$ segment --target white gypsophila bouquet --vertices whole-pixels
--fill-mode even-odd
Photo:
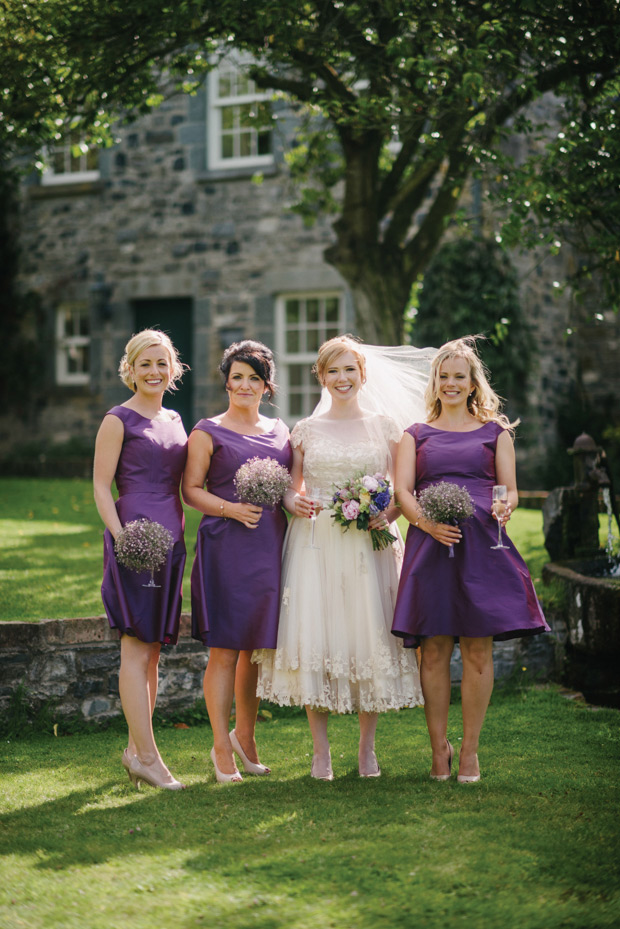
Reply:
[[[433,522],[457,525],[473,515],[475,508],[474,501],[466,487],[460,486],[450,482],[442,481],[425,487],[417,496],[424,517]],[[449,554],[450,558],[454,556],[454,549],[451,544]]]
[[[242,502],[262,506],[275,506],[279,504],[291,483],[291,476],[288,470],[273,458],[254,457],[240,466],[234,477],[234,484],[238,499]]]
[[[151,571],[151,583],[144,586],[155,586],[153,579],[153,574],[166,560],[168,554],[174,543],[174,537],[168,529],[158,522],[142,518],[127,523],[120,531],[115,541],[114,546],[117,561],[124,566],[139,573]]]

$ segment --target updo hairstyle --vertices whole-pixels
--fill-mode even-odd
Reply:
[[[348,333],[331,339],[323,343],[320,347],[316,361],[312,369],[318,381],[322,385],[327,371],[340,355],[350,351],[354,353],[363,383],[366,379],[366,360],[361,347],[361,343]]]
[[[168,354],[170,366],[170,379],[167,390],[178,390],[176,382],[182,377],[185,370],[189,370],[189,366],[180,361],[179,355],[170,338],[166,333],[156,329],[145,329],[133,335],[127,344],[119,365],[119,375],[122,381],[134,394],[136,390],[132,369],[139,355],[149,347],[161,346]]]
[[[264,382],[269,401],[273,398],[276,388],[275,377],[276,373],[273,352],[267,346],[260,342],[252,340],[245,340],[232,344],[225,350],[219,367],[219,369],[223,376],[225,386],[227,387],[230,371],[234,361],[248,364]]]

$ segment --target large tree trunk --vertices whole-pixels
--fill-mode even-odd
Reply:
[[[358,334],[367,342],[378,344],[400,344],[403,333],[403,315],[408,302],[413,281],[408,270],[401,250],[388,249],[381,240],[381,207],[379,203],[378,163],[382,142],[382,134],[373,131],[355,135],[348,129],[339,127],[345,160],[344,190],[341,216],[334,224],[337,242],[324,251],[325,260],[340,272],[350,287],[354,302]]]
[[[360,262],[359,255],[339,243],[324,250],[325,259],[339,271],[349,285],[354,303],[357,333],[365,341],[373,344],[398,345],[402,343],[404,323],[404,311],[408,305],[412,283],[397,260],[387,258],[378,244],[374,249],[364,249],[366,259]],[[359,240],[354,244],[360,245]]]

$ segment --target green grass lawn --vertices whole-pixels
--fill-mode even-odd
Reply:
[[[483,733],[480,755],[483,779],[477,786],[429,781],[430,758],[423,712],[420,708],[385,714],[379,721],[377,746],[383,777],[361,781],[356,768],[356,720],[350,716],[330,718],[335,779],[331,784],[309,778],[311,739],[303,716],[277,716],[259,726],[260,755],[274,768],[270,778],[245,778],[243,785],[217,785],[207,759],[212,736],[208,726],[159,729],[158,742],[174,773],[189,785],[184,793],[132,789],[119,762],[125,739],[121,727],[64,738],[38,735],[3,746],[0,764],[3,788],[0,800],[0,926],[7,929],[138,929],[198,927],[280,929],[411,929],[603,929],[620,925],[619,832],[617,822],[620,712],[574,704],[552,687],[494,694]],[[461,731],[459,705],[451,709],[450,735],[456,745]]]
[[[102,572],[103,526],[94,503],[91,482],[77,479],[33,479],[1,478],[0,483],[0,619],[32,621],[43,619],[95,616],[103,613],[100,590]],[[189,558],[193,557],[194,543],[200,516],[196,511],[186,508],[186,536]],[[190,570],[186,569],[183,588],[184,604],[189,605],[189,588]]]
[[[61,479],[56,480],[4,478],[0,480],[0,619],[34,621],[45,618],[67,618],[100,615],[103,611],[100,595],[102,564],[102,525],[94,505],[91,483],[83,480]],[[510,534],[528,563],[534,578],[540,577],[541,569],[548,557],[543,544],[541,511],[519,509],[510,522]],[[183,587],[184,604],[189,608],[190,567],[200,514],[186,507],[186,536],[188,560]],[[401,518],[401,530],[406,533],[407,522]]]

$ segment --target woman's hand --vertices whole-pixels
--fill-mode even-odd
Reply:
[[[388,519],[385,511],[384,511],[369,519],[368,529],[371,530],[377,529],[380,530],[389,530],[390,523]]]
[[[319,513],[323,508],[322,504],[304,495],[299,494],[295,497],[294,504],[294,515],[303,518],[311,518]]]
[[[253,529],[257,528],[263,512],[262,507],[251,504],[243,503],[228,503],[226,509],[226,515],[240,522],[249,529]]]
[[[504,511],[499,519],[501,524],[503,528],[511,518],[512,510],[510,503],[508,503],[505,508]],[[497,521],[498,517],[495,512],[492,512],[493,519],[494,517]]]
[[[462,534],[459,527],[444,523],[437,523],[424,519],[424,530],[429,534],[437,541],[444,545],[449,546],[457,543],[462,539]]]

